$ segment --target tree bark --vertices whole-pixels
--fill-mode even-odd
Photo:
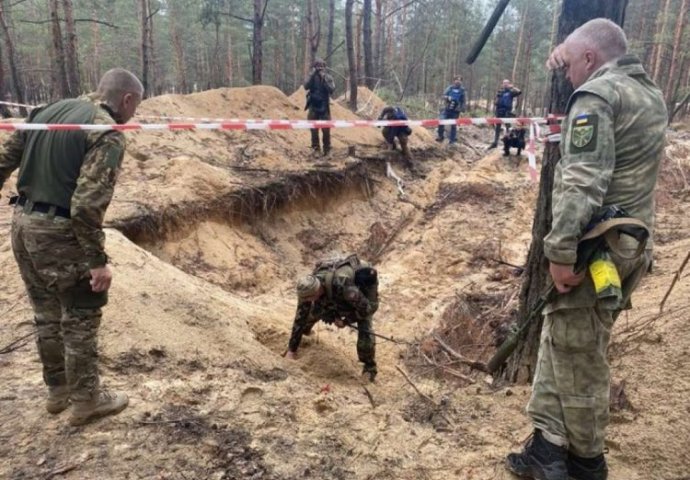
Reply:
[[[368,88],[373,89],[375,85],[372,42],[372,27],[371,23],[372,15],[372,0],[364,0],[362,13],[363,19],[363,31],[362,29],[363,37],[364,69],[365,84]]]
[[[170,28],[171,39],[175,56],[175,62],[177,81],[177,86],[180,93],[189,93],[184,50],[180,32],[176,19],[179,14],[173,3],[171,3]]]
[[[262,83],[263,55],[263,31],[265,10],[266,10],[269,0],[254,0],[253,29],[252,44],[253,48],[252,61],[252,85],[258,85]]]
[[[11,82],[13,94],[17,102],[22,104],[25,103],[24,88],[24,81],[21,73],[18,67],[18,63],[14,46],[14,42],[10,31],[8,27],[8,23],[7,13],[2,3],[0,3],[0,28],[1,26],[7,52],[8,62],[10,68]],[[20,107],[20,114],[25,117],[28,113],[24,107]]]
[[[74,18],[72,0],[63,0],[62,4],[65,16],[66,41],[65,44],[65,55],[67,70],[67,79],[71,96],[78,96],[81,92],[81,84],[78,57],[78,45],[77,36]]]
[[[357,71],[356,66],[352,19],[353,13],[354,0],[346,0],[345,7],[345,23],[346,45],[347,50],[350,96],[348,103],[349,107],[352,111],[356,111],[357,107]]]
[[[335,17],[335,0],[329,0],[328,9],[328,26],[327,43],[326,58],[330,58],[333,52],[334,33]]]
[[[660,11],[657,17],[657,28],[655,38],[655,48],[653,58],[653,65],[652,78],[657,85],[661,85],[661,75],[662,71],[663,55],[665,48],[666,27],[668,22],[668,16],[670,3],[670,0],[665,0],[663,11]]]
[[[58,0],[51,0],[49,1],[52,30],[53,52],[53,96],[65,98],[72,96],[70,91],[65,62],[65,52],[58,12]]]
[[[674,102],[680,81],[680,74],[678,68],[678,64],[682,65],[687,54],[685,49],[681,44],[686,23],[685,18],[687,14],[688,6],[688,0],[682,0],[678,14],[675,29],[673,48],[671,58],[671,62],[668,79],[666,85],[666,102],[669,112],[673,112]]]
[[[548,260],[544,257],[543,238],[551,229],[552,216],[551,209],[555,167],[560,158],[559,145],[547,142],[542,161],[540,187],[532,230],[532,238],[524,274],[524,278],[520,294],[519,318],[525,319],[541,295],[545,287],[548,273]],[[558,43],[562,42],[576,28],[594,18],[603,17],[608,18],[622,26],[628,1],[624,0],[612,0],[605,2],[597,0],[564,0],[559,20]],[[540,336],[543,320],[539,317],[529,327],[500,375],[503,379],[513,382],[527,382],[531,380],[535,369]],[[565,78],[562,72],[558,71],[552,75],[550,113],[564,113],[569,98],[572,93],[572,85]]]
[[[307,45],[309,53],[309,66],[313,65],[317,55],[320,42],[321,33],[320,18],[317,6],[314,0],[307,0],[307,15],[306,20],[307,24],[306,27]]]
[[[149,30],[150,26],[149,22],[150,18],[149,5],[149,0],[140,0],[141,20],[141,46],[142,84],[144,88],[144,97],[146,98],[151,96],[152,89],[150,75],[150,50],[149,41],[150,37]]]

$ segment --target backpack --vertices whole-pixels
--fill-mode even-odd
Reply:
[[[333,295],[332,288],[332,282],[336,270],[344,266],[350,266],[354,273],[354,282],[356,286],[362,289],[367,289],[377,284],[377,271],[368,262],[360,260],[356,254],[352,254],[348,256],[340,256],[328,258],[317,262],[313,274],[316,275],[325,273],[324,286],[328,298],[331,299]]]
[[[500,112],[508,113],[512,111],[513,105],[513,94],[511,90],[504,90],[498,93],[498,98],[496,104],[496,108],[497,112],[502,111]]]

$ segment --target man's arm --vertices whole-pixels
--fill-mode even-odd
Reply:
[[[516,87],[513,87],[512,86],[511,91],[513,98],[520,96],[522,93],[522,91]]]
[[[303,334],[308,322],[312,305],[312,302],[300,302],[298,304],[291,335],[288,346],[288,352],[296,352],[300,345]]]
[[[0,190],[1,190],[6,180],[20,165],[23,154],[25,142],[25,133],[22,131],[15,131],[5,142],[0,153]]]
[[[106,210],[112,198],[116,181],[122,162],[125,150],[125,139],[123,133],[111,131],[106,133],[94,132],[90,135],[100,134],[94,140],[85,157],[71,202],[71,215],[72,227],[76,237],[84,251],[90,268],[95,269],[105,266],[107,259],[104,248],[104,234],[102,230],[102,225]]]
[[[303,86],[308,91],[312,89],[313,85],[312,86],[314,76],[316,72],[317,71],[313,68],[305,79]]]
[[[556,169],[553,193],[553,220],[551,230],[544,240],[545,255],[552,263],[564,265],[574,265],[577,257],[577,243],[584,232],[586,226],[596,211],[603,203],[615,165],[614,127],[613,122],[614,112],[610,105],[600,97],[587,93],[579,93],[575,100],[568,117],[567,133],[563,145],[563,156]]]
[[[335,83],[333,77],[329,74],[325,74],[324,77],[324,82],[328,91],[329,95],[333,95],[335,91]]]

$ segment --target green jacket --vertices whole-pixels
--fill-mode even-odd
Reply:
[[[119,131],[15,131],[4,144],[0,153],[0,188],[15,169],[19,168],[17,191],[33,202],[43,202],[70,209],[72,227],[75,235],[83,249],[90,268],[104,266],[107,260],[104,249],[104,236],[102,225],[106,210],[111,200],[125,150],[125,136]],[[112,124],[116,123],[110,111],[96,98],[83,97],[79,99],[62,100],[33,111],[27,123],[61,123]]]
[[[639,60],[634,55],[626,55],[603,66],[592,75],[586,83],[576,90],[569,101],[566,118],[563,123],[561,150],[562,157],[555,170],[552,213],[553,221],[551,230],[544,240],[545,255],[552,262],[563,264],[575,264],[576,248],[587,224],[601,206],[617,205],[652,228],[654,221],[654,192],[665,141],[665,131],[667,123],[667,112],[662,93],[646,74]]]

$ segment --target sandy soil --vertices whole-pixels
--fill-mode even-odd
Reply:
[[[497,151],[484,156],[483,142],[491,136],[490,130],[462,129],[463,144],[456,151],[438,147],[429,132],[416,133],[411,144],[427,178],[413,177],[394,161],[393,168],[405,181],[405,198],[385,175],[380,132],[360,129],[335,131],[336,153],[326,160],[308,157],[308,132],[179,132],[130,134],[126,166],[108,217],[107,243],[116,277],[100,334],[102,376],[106,387],[127,391],[132,405],[120,415],[78,429],[66,425],[66,414],[50,417],[43,408],[45,391],[32,341],[0,357],[0,478],[133,479],[296,479],[508,479],[501,462],[506,452],[518,448],[531,431],[524,412],[529,386],[492,387],[482,375],[458,365],[430,366],[424,355],[444,364],[429,334],[460,328],[479,344],[462,350],[471,356],[489,355],[495,318],[511,314],[520,280],[515,269],[493,260],[521,265],[528,249],[536,189],[527,176],[524,158],[503,159]],[[690,246],[690,221],[687,216],[690,135],[672,132],[661,180],[655,266],[634,298],[635,308],[618,321],[611,351],[614,381],[625,386],[612,417],[607,443],[612,480],[681,480],[690,471],[689,328],[690,284],[684,272],[659,315],[659,305]],[[381,306],[376,316],[376,331],[403,343],[378,342],[379,376],[375,384],[366,383],[355,355],[355,333],[320,324],[304,342],[297,362],[283,359],[296,304],[293,288],[295,277],[308,272],[318,258],[336,251],[354,251],[376,260],[381,282]],[[289,98],[269,86],[153,98],[143,103],[140,113],[229,118],[304,118],[300,91]],[[10,208],[0,208],[0,349],[31,331],[31,314],[9,244]],[[334,118],[353,118],[351,113],[334,104]],[[348,145],[357,145],[357,157],[347,157]],[[398,369],[405,372],[424,397],[414,390]],[[383,104],[373,95],[371,105]]]

